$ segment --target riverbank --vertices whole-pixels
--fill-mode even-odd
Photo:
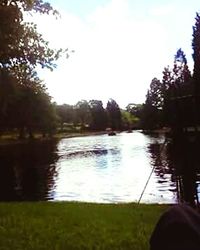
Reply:
[[[1,135],[0,138],[0,146],[2,145],[17,144],[21,144],[28,143],[34,141],[46,141],[56,139],[54,140],[59,139],[68,138],[79,137],[90,136],[107,134],[107,132],[105,131],[102,131],[98,132],[94,132],[70,133],[57,133],[51,137],[43,137],[40,135],[36,134],[34,138],[32,139],[27,138],[23,139],[19,139],[17,134],[11,134]]]
[[[1,249],[8,250],[15,249],[38,250],[55,249],[59,250],[64,249],[120,249],[145,250],[149,248],[149,238],[156,223],[160,215],[167,209],[167,205],[121,204],[113,205],[64,202],[39,202],[31,203],[0,203],[0,235]]]

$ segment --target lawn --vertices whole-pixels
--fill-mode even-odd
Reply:
[[[0,249],[3,250],[31,250],[39,250],[94,249],[127,249],[138,250],[149,249],[149,238],[156,223],[159,217],[168,207],[164,205],[120,204],[113,205],[94,204],[65,202],[37,202],[35,203],[0,203]]]

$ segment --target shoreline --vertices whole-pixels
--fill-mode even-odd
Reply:
[[[79,137],[94,136],[99,135],[103,135],[108,133],[105,131],[101,131],[99,132],[86,132],[80,133],[82,132],[74,133],[57,133],[51,137],[43,137],[40,135],[36,135],[35,138],[31,139],[30,138],[20,139],[16,136],[12,135],[2,136],[0,138],[0,146],[13,145],[21,144],[25,144],[35,142],[42,142],[47,141],[56,140]]]
[[[47,141],[56,140],[79,137],[94,136],[103,135],[109,133],[106,131],[100,131],[94,132],[90,131],[92,132],[82,132],[62,133],[57,133],[51,137],[42,137],[42,135],[40,134],[36,134],[34,138],[30,139],[31,138],[20,139],[19,140],[18,135],[14,134],[1,135],[0,138],[0,146],[13,145],[19,144],[23,144],[35,142],[43,142]],[[161,130],[142,130],[142,133],[147,134],[161,134],[166,135],[168,131],[167,129],[165,130]],[[120,133],[124,131],[120,131],[119,133]]]

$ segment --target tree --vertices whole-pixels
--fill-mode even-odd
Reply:
[[[115,100],[111,99],[110,99],[107,104],[107,105],[106,109],[108,114],[109,126],[114,130],[118,129],[117,130],[121,129],[121,112],[119,106]]]
[[[77,113],[77,117],[80,123],[81,123],[81,127],[84,128],[86,124],[87,125],[91,123],[91,116],[90,107],[89,103],[85,100],[82,100],[76,103],[75,107]]]
[[[188,83],[190,81],[191,77],[191,73],[189,69],[187,64],[187,60],[185,55],[182,49],[178,49],[176,54],[175,57],[173,71],[174,77],[173,75],[174,83],[176,86],[181,84]]]
[[[0,28],[1,32],[0,39],[0,68],[14,68],[12,67],[18,68],[18,66],[25,65],[30,68],[35,68],[39,64],[43,67],[53,68],[55,59],[57,59],[61,50],[57,51],[52,50],[48,47],[48,43],[43,39],[41,34],[38,34],[36,24],[24,22],[24,16],[26,12],[35,12],[43,14],[45,13],[47,14],[51,13],[56,14],[57,12],[53,9],[49,3],[44,2],[41,0],[34,0],[30,1],[24,0],[3,0],[0,4]]]
[[[131,103],[126,106],[126,111],[127,111],[134,116],[138,118],[142,117],[141,116],[141,113],[143,108],[143,104],[137,104]]]
[[[163,108],[164,112],[164,121],[165,125],[170,126],[175,126],[175,124],[182,124],[185,119],[183,118],[184,114],[183,113],[188,109],[188,105],[186,104],[187,100],[185,97],[190,95],[193,88],[191,82],[192,76],[191,78],[191,73],[188,67],[186,57],[182,49],[178,49],[174,58],[174,62],[173,69],[170,71],[169,67],[165,68],[163,72],[163,82],[162,80],[164,90],[163,94],[164,100]],[[183,106],[184,108],[185,111],[183,111]]]
[[[62,105],[57,105],[56,108],[56,112],[59,118],[60,125],[61,127],[61,131],[63,131],[64,125],[64,123],[74,123],[75,110],[73,106],[68,104],[64,104]]]
[[[137,127],[138,129],[139,125],[139,119],[131,113],[127,111],[123,110],[121,112],[122,125],[122,129],[125,130],[129,130]]]
[[[6,129],[11,128],[13,127],[14,119],[13,114],[15,114],[15,112],[13,109],[16,103],[17,89],[17,85],[15,80],[14,77],[11,77],[8,71],[4,69],[3,68],[0,72],[0,128],[2,131]]]
[[[24,137],[25,129],[29,134],[31,138],[33,135],[33,131],[36,130],[52,132],[56,119],[53,105],[44,85],[38,77],[37,75],[36,68],[38,65],[52,69],[55,67],[55,61],[63,50],[54,51],[48,47],[48,43],[43,39],[42,35],[37,32],[37,27],[32,23],[27,23],[24,19],[25,13],[58,14],[50,5],[42,0],[4,0],[0,2],[0,92],[0,122],[1,128],[18,128],[20,132],[20,137]]]
[[[193,38],[192,42],[193,54],[194,65],[193,76],[193,83],[194,87],[193,94],[195,98],[194,99],[194,104],[193,108],[194,112],[194,120],[193,125],[196,124],[200,124],[200,111],[199,113],[200,99],[199,97],[200,93],[200,16],[198,12],[196,15],[195,21],[196,20],[195,24],[193,27]]]
[[[107,118],[105,110],[103,107],[103,105],[102,101],[98,100],[90,100],[89,103],[92,120],[91,123],[91,129],[93,130],[100,131],[105,130],[105,129],[107,126]]]
[[[158,109],[162,110],[163,106],[163,86],[161,82],[157,78],[153,78],[151,82],[149,91],[147,97],[148,101],[150,102],[152,106]]]
[[[197,12],[196,16],[195,21],[196,19],[195,25],[193,27],[193,38],[192,42],[193,54],[194,66],[193,77],[195,84],[195,92],[199,94],[200,90],[200,16]]]
[[[41,82],[39,78],[33,78],[31,75],[27,76],[26,80],[23,84],[19,84],[15,78],[6,69],[2,69],[1,73],[0,82],[0,125],[2,130],[9,129],[19,129],[19,138],[24,138],[27,131],[30,137],[34,136],[34,131],[39,131],[43,133],[52,133],[55,128],[56,118],[53,106],[51,102],[51,99],[46,90],[45,85]]]
[[[144,129],[153,129],[160,128],[163,124],[163,103],[164,99],[163,94],[163,86],[161,82],[157,78],[153,78],[150,85],[150,88],[147,93],[146,97],[146,101],[143,107],[141,118],[141,123]]]

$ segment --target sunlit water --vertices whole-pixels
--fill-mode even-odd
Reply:
[[[57,170],[57,177],[55,180],[55,187],[53,191],[49,196],[55,200],[67,200],[108,203],[113,202],[127,202],[138,201],[140,197],[152,169],[151,158],[148,147],[151,143],[164,143],[164,137],[156,138],[150,137],[139,132],[133,133],[121,133],[116,136],[110,136],[106,135],[85,137],[66,139],[61,140],[58,146],[58,153],[60,157],[56,164]],[[175,185],[170,181],[170,175],[165,175],[165,181],[161,183],[154,172],[142,197],[142,202],[161,202],[163,203],[175,201],[174,193],[168,188]]]
[[[41,200],[97,202],[102,203],[138,202],[143,190],[145,191],[140,202],[147,203],[172,203],[176,202],[184,197],[188,200],[194,200],[195,195],[199,192],[200,175],[200,171],[190,171],[192,166],[199,166],[200,159],[197,145],[196,147],[197,151],[193,150],[189,153],[188,147],[178,150],[180,147],[175,147],[170,151],[167,143],[163,144],[166,139],[162,136],[154,136],[146,135],[138,131],[131,133],[120,133],[115,136],[102,135],[62,139],[59,141],[34,141],[30,143],[15,145],[0,146],[0,201],[12,201],[17,200],[36,201]],[[145,190],[144,188],[153,168],[153,172]],[[182,168],[185,162],[191,163],[189,167]],[[189,158],[186,161],[183,156],[187,154]]]

